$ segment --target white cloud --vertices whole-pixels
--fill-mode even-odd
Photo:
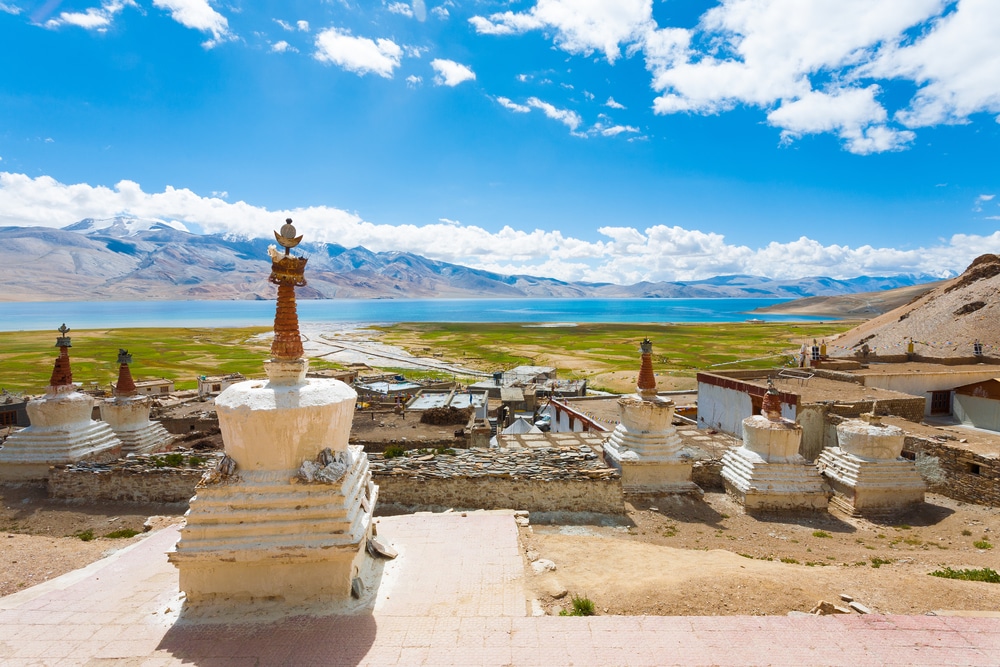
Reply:
[[[414,14],[410,5],[405,2],[392,2],[387,7],[388,11],[404,16],[412,18]]]
[[[604,105],[610,108],[622,110],[626,109],[626,107],[620,103],[615,100],[611,95],[608,99]]]
[[[352,36],[349,32],[335,28],[329,28],[317,34],[315,58],[320,61],[332,63],[347,71],[363,76],[369,73],[374,73],[385,78],[392,78],[395,69],[400,65],[402,50],[396,43],[387,39],[374,40],[366,38]]]
[[[619,44],[634,41],[644,32],[652,28],[652,0],[538,0],[537,4],[526,12],[507,12],[491,14],[488,18],[476,16],[469,20],[479,34],[506,35],[517,34],[532,30],[545,29],[554,31],[556,44],[568,52],[589,55],[596,50],[602,52],[611,64],[621,56]]]
[[[293,31],[296,29],[292,25],[280,19],[273,19],[274,22],[287,31]]]
[[[153,5],[158,8],[168,10],[172,19],[186,27],[203,32],[212,34],[212,39],[208,40],[202,44],[205,48],[212,48],[222,42],[236,38],[230,31],[227,18],[212,8],[206,0],[153,0]]]
[[[615,125],[608,127],[598,126],[594,127],[603,136],[609,137],[618,135],[624,133],[638,133],[640,132],[639,128],[629,125]]]
[[[89,8],[82,12],[61,12],[58,17],[50,19],[45,23],[45,28],[57,28],[64,25],[70,25],[101,33],[105,33],[112,23],[115,16],[126,7],[137,7],[133,0],[111,0],[105,2],[98,8]],[[19,12],[6,12],[15,14]]]
[[[975,200],[973,207],[973,212],[981,212],[983,209],[983,204],[987,202],[991,201],[995,198],[995,194],[980,194]]]
[[[166,187],[162,193],[146,193],[137,183],[123,179],[112,188],[85,184],[63,184],[50,177],[0,172],[0,225],[62,227],[87,217],[104,218],[120,214],[184,222],[200,227],[209,233],[232,233],[255,237],[266,234],[288,216],[309,240],[335,242],[349,247],[361,245],[375,251],[410,251],[435,259],[504,273],[544,275],[562,279],[632,283],[644,280],[691,280],[736,273],[785,278],[825,275],[835,278],[910,273],[944,276],[964,269],[975,257],[987,252],[1000,253],[1000,231],[987,235],[957,234],[934,245],[903,250],[868,246],[824,245],[806,237],[787,242],[774,241],[761,248],[729,244],[723,235],[674,225],[656,225],[641,230],[627,225],[600,228],[601,240],[585,241],[556,230],[521,230],[507,226],[495,232],[444,217],[427,225],[391,225],[372,223],[353,213],[327,206],[274,211],[242,202],[229,203],[223,191],[204,198],[189,190]]]
[[[419,76],[413,75],[408,75],[405,80],[409,88],[415,88],[422,84],[423,79]]]
[[[838,136],[847,151],[863,154],[904,149],[915,140],[914,129],[945,123],[967,123],[975,113],[988,112],[1000,120],[1000,15],[995,0],[719,0],[692,29],[658,25],[652,17],[652,0],[534,0],[526,9],[473,17],[469,22],[482,35],[513,35],[541,30],[557,47],[573,54],[601,53],[613,65],[624,49],[627,56],[642,54],[656,95],[651,104],[657,114],[720,114],[740,106],[760,109],[785,144],[805,135],[827,133]],[[907,97],[882,92],[893,78],[912,85],[916,92]]]
[[[452,87],[456,86],[463,82],[476,79],[475,73],[468,67],[457,62],[445,59],[433,59],[430,64],[436,73],[434,80],[437,85],[444,85]]]
[[[574,134],[582,122],[582,119],[579,114],[574,111],[565,109],[560,109],[549,103],[541,100],[536,97],[530,97],[527,101],[528,106],[536,108],[542,111],[548,118],[559,121],[568,127]]]
[[[310,28],[310,23],[306,20],[297,20],[296,25],[297,29],[302,32],[309,32]]]
[[[23,10],[19,7],[0,2],[0,12],[1,12],[13,15],[19,15]]]
[[[276,42],[271,45],[270,51],[276,53],[283,53],[288,51],[295,52],[299,51],[296,48],[291,46],[286,40],[281,40]]]
[[[511,111],[518,113],[528,113],[531,111],[531,107],[515,103],[508,98],[500,96],[496,98],[496,101],[504,107]]]
[[[449,18],[450,14],[447,8],[443,6],[438,6],[431,9],[431,13],[435,15],[439,20],[445,20]]]
[[[517,77],[516,77],[518,81],[523,83],[528,81],[532,78],[530,75],[522,73],[523,74],[518,74]]]

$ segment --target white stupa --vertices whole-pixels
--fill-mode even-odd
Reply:
[[[138,395],[130,370],[132,357],[127,350],[120,349],[118,357],[119,369],[119,377],[114,389],[114,397],[101,402],[100,407],[102,420],[109,424],[122,443],[122,455],[131,453],[144,454],[162,450],[170,444],[174,437],[160,423],[149,421],[150,397]]]
[[[272,358],[265,365],[269,381],[253,380],[234,384],[217,396],[216,403],[226,454],[217,470],[207,475],[197,489],[179,543],[169,558],[180,570],[180,587],[191,605],[208,604],[237,608],[250,601],[297,606],[349,599],[352,592],[359,595],[360,571],[372,531],[372,515],[377,495],[362,447],[347,444],[357,395],[348,385],[332,379],[304,379],[307,367],[299,332],[293,287],[304,284],[305,258],[289,256],[288,250],[299,242],[289,219],[277,239],[286,249],[282,256],[271,246],[272,270],[270,281],[279,285]]]
[[[620,422],[603,446],[606,462],[621,471],[623,491],[628,494],[701,494],[702,490],[691,480],[694,458],[684,449],[680,437],[672,423],[675,406],[673,401],[658,396],[652,364],[652,342],[645,338],[640,347],[641,365],[636,394],[619,398]]]
[[[904,440],[903,429],[882,423],[874,413],[874,411],[856,419],[843,422],[837,426],[838,446],[824,448],[816,464],[835,493],[830,504],[851,514],[888,515],[900,513],[924,501],[926,485],[917,470],[914,462],[901,456]]]
[[[727,492],[745,507],[746,511],[787,511],[825,509],[828,503],[829,492],[815,466],[798,453],[803,429],[793,421],[781,418],[781,398],[771,382],[763,400],[761,414],[743,419],[743,443],[741,447],[726,452],[723,457],[722,479]]]
[[[43,398],[29,401],[26,408],[31,426],[11,434],[0,449],[0,480],[36,480],[48,478],[48,467],[86,460],[102,462],[116,459],[121,454],[121,443],[107,423],[91,420],[95,399],[76,390],[73,380],[68,350],[72,341],[67,335],[70,329],[63,323],[56,345],[61,349],[54,366],[49,385]]]

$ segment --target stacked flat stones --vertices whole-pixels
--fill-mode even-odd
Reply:
[[[370,454],[370,467],[374,477],[399,476],[415,479],[480,478],[486,477],[505,478],[543,482],[561,480],[584,479],[599,480],[612,479],[620,476],[616,469],[607,467],[593,449],[587,446],[571,447],[536,448],[516,450],[495,450],[475,448],[468,450],[457,450],[455,454],[425,453],[416,450],[407,455],[387,459],[379,454]]]

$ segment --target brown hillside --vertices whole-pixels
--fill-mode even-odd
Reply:
[[[913,338],[915,354],[927,357],[971,357],[973,353],[973,342],[978,339],[983,345],[984,355],[1000,358],[1000,257],[989,253],[976,258],[964,273],[956,278],[945,282],[909,303],[870,320],[841,335],[827,347],[831,356],[854,356],[863,344],[867,343],[872,353],[883,356],[906,353],[908,339]]]

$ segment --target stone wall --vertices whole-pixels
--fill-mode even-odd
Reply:
[[[533,512],[590,512],[606,514],[621,514],[625,512],[620,477],[601,480],[580,479],[540,481],[507,477],[460,477],[425,479],[379,475],[374,478],[379,487],[378,509],[403,511],[457,509],[521,509]]]
[[[910,436],[905,436],[903,455],[914,460],[931,491],[960,501],[1000,508],[1000,458],[986,457],[962,448],[932,439]]]
[[[221,453],[206,455],[194,453],[203,463],[178,467],[164,465],[153,465],[152,460],[163,462],[163,455],[138,456],[107,463],[79,463],[51,468],[48,481],[49,497],[91,501],[112,501],[146,503],[187,503],[195,493],[195,487],[208,467],[214,466]],[[174,453],[187,459],[193,454],[188,451]]]
[[[835,403],[829,405],[829,414],[852,418],[857,417],[864,413],[871,412],[873,405],[877,404],[877,414],[881,416],[895,416],[915,422],[919,422],[924,418],[925,400],[919,397],[902,399],[880,399],[876,401],[858,401],[850,403]]]

